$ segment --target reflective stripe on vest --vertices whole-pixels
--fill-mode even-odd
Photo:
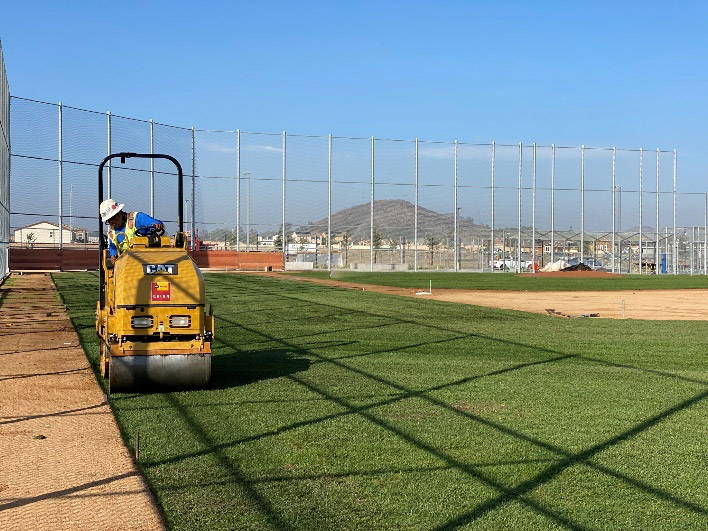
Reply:
[[[128,213],[128,218],[126,222],[126,227],[123,233],[125,236],[122,242],[118,243],[117,235],[114,229],[111,229],[110,236],[120,255],[128,249],[137,231],[135,228],[135,212]]]

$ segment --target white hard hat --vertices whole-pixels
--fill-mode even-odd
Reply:
[[[106,222],[114,216],[120,212],[121,212],[125,205],[117,203],[114,199],[105,199],[100,205],[99,210],[102,222]]]

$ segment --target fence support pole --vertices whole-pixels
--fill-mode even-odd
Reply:
[[[59,249],[63,249],[63,106],[61,102],[58,103],[58,144],[59,154],[58,152],[59,160],[58,166],[59,172],[59,223]]]
[[[192,251],[196,250],[196,236],[195,213],[195,187],[196,165],[195,136],[195,128],[192,126],[191,133],[191,185],[191,231]]]
[[[418,138],[416,138],[415,143],[415,189],[414,196],[415,194],[414,214],[414,271],[418,271],[418,263],[417,259],[418,253],[418,203],[419,198],[418,161]]]
[[[703,273],[704,275],[708,274],[708,193],[704,193],[704,231],[703,254]]]
[[[493,140],[491,150],[491,236],[489,252],[490,259],[488,260],[493,274],[494,268],[495,251],[494,247],[495,231],[495,142]]]
[[[612,152],[612,241],[611,245],[612,261],[611,269],[612,273],[615,273],[615,268],[616,252],[615,248],[616,234],[616,147],[613,145]]]
[[[532,183],[532,270],[535,274],[537,268],[535,267],[536,261],[536,188],[536,144],[534,141],[533,146],[533,160]]]
[[[643,217],[643,148],[639,148],[639,153],[639,242],[638,246],[639,254],[639,274],[642,274],[643,270],[643,244],[642,246],[643,233],[642,227]]]
[[[551,211],[551,263],[555,262],[555,144],[551,144],[551,149]]]
[[[690,269],[690,275],[693,276],[694,272],[694,265],[695,259],[694,255],[695,243],[695,234],[696,236],[695,226],[692,226],[692,232],[691,245],[690,254],[689,254],[691,262]]]
[[[581,144],[581,210],[580,214],[581,218],[581,227],[580,250],[580,258],[579,262],[584,262],[584,215],[585,173],[584,175],[585,166],[584,162],[585,146]]]
[[[375,188],[374,190],[375,183],[374,179],[375,169],[375,161],[374,150],[375,140],[373,135],[371,138],[371,186],[370,209],[370,271],[373,271],[374,261],[374,206]]]
[[[459,271],[459,256],[458,233],[458,141],[455,139],[454,150],[454,236],[454,255],[454,271]]]
[[[155,175],[154,170],[154,159],[150,158],[150,213],[151,217],[154,217],[154,179]],[[154,154],[154,126],[153,119],[150,119],[150,154]]]
[[[327,229],[328,258],[327,262],[329,271],[331,272],[332,266],[331,262],[332,254],[332,249],[331,242],[332,238],[331,231],[331,201],[332,179],[332,134],[329,134],[328,141],[328,231]]]
[[[107,154],[110,155],[112,151],[112,142],[111,133],[112,129],[111,124],[111,113],[109,110],[107,113]],[[106,165],[107,169],[107,188],[108,198],[112,198],[112,160],[109,160]]]
[[[236,168],[236,249],[238,253],[240,250],[240,216],[241,194],[241,170],[240,172],[241,157],[240,146],[241,134],[240,127],[237,131],[237,138],[236,155],[237,159]]]
[[[674,148],[673,157],[673,270],[674,274],[678,274],[678,246],[676,224],[676,210],[677,188],[677,150]]]
[[[518,222],[517,245],[517,256],[516,267],[517,273],[521,273],[521,214],[522,192],[522,170],[523,148],[522,143],[519,143],[519,155],[518,178]]]
[[[287,136],[286,131],[283,131],[282,136],[282,227],[283,259],[284,261],[283,266],[283,270],[285,270],[285,266],[287,259],[287,246],[286,223],[286,197],[287,153]],[[249,182],[250,180],[250,174],[249,176]]]
[[[659,274],[660,253],[659,249],[660,227],[659,229],[660,215],[660,151],[658,147],[656,150],[656,232],[655,255],[655,274]]]

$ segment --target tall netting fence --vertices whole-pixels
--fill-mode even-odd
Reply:
[[[10,240],[10,131],[10,95],[1,42],[0,44],[0,277],[4,278],[9,272],[8,263],[8,247]]]
[[[169,232],[175,232],[178,207],[183,208],[185,225],[192,247],[246,251],[281,251],[292,268],[341,268],[370,270],[531,271],[562,262],[615,272],[708,274],[708,194],[677,189],[677,151],[551,145],[448,142],[308,135],[186,128],[12,96],[12,153],[2,168],[12,165],[11,194],[13,199],[4,242],[23,247],[92,247],[98,245],[97,166],[109,152],[167,153],[177,158],[183,167],[184,204],[177,205],[177,174],[173,165],[165,160],[128,159],[124,165],[114,159],[104,172],[104,194],[164,221]],[[2,204],[8,214],[9,196],[3,191]],[[4,125],[8,114],[3,106]]]

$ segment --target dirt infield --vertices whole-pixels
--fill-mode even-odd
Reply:
[[[0,290],[0,457],[0,529],[164,529],[163,521],[144,481],[122,441],[112,413],[88,365],[85,355],[51,280],[45,273],[12,277]]]
[[[599,314],[599,318],[662,320],[708,320],[708,290],[700,289],[680,290],[602,291],[550,291],[546,292],[434,289],[432,295],[419,295],[414,289],[371,285],[325,279],[316,279],[288,275],[288,278],[346,288],[459,303],[546,314],[551,310],[556,311],[555,316],[568,317],[578,317],[591,314]],[[575,273],[559,273],[559,275],[587,276],[598,275],[607,276],[607,273],[591,272],[579,272]],[[552,272],[543,275],[554,275]]]

